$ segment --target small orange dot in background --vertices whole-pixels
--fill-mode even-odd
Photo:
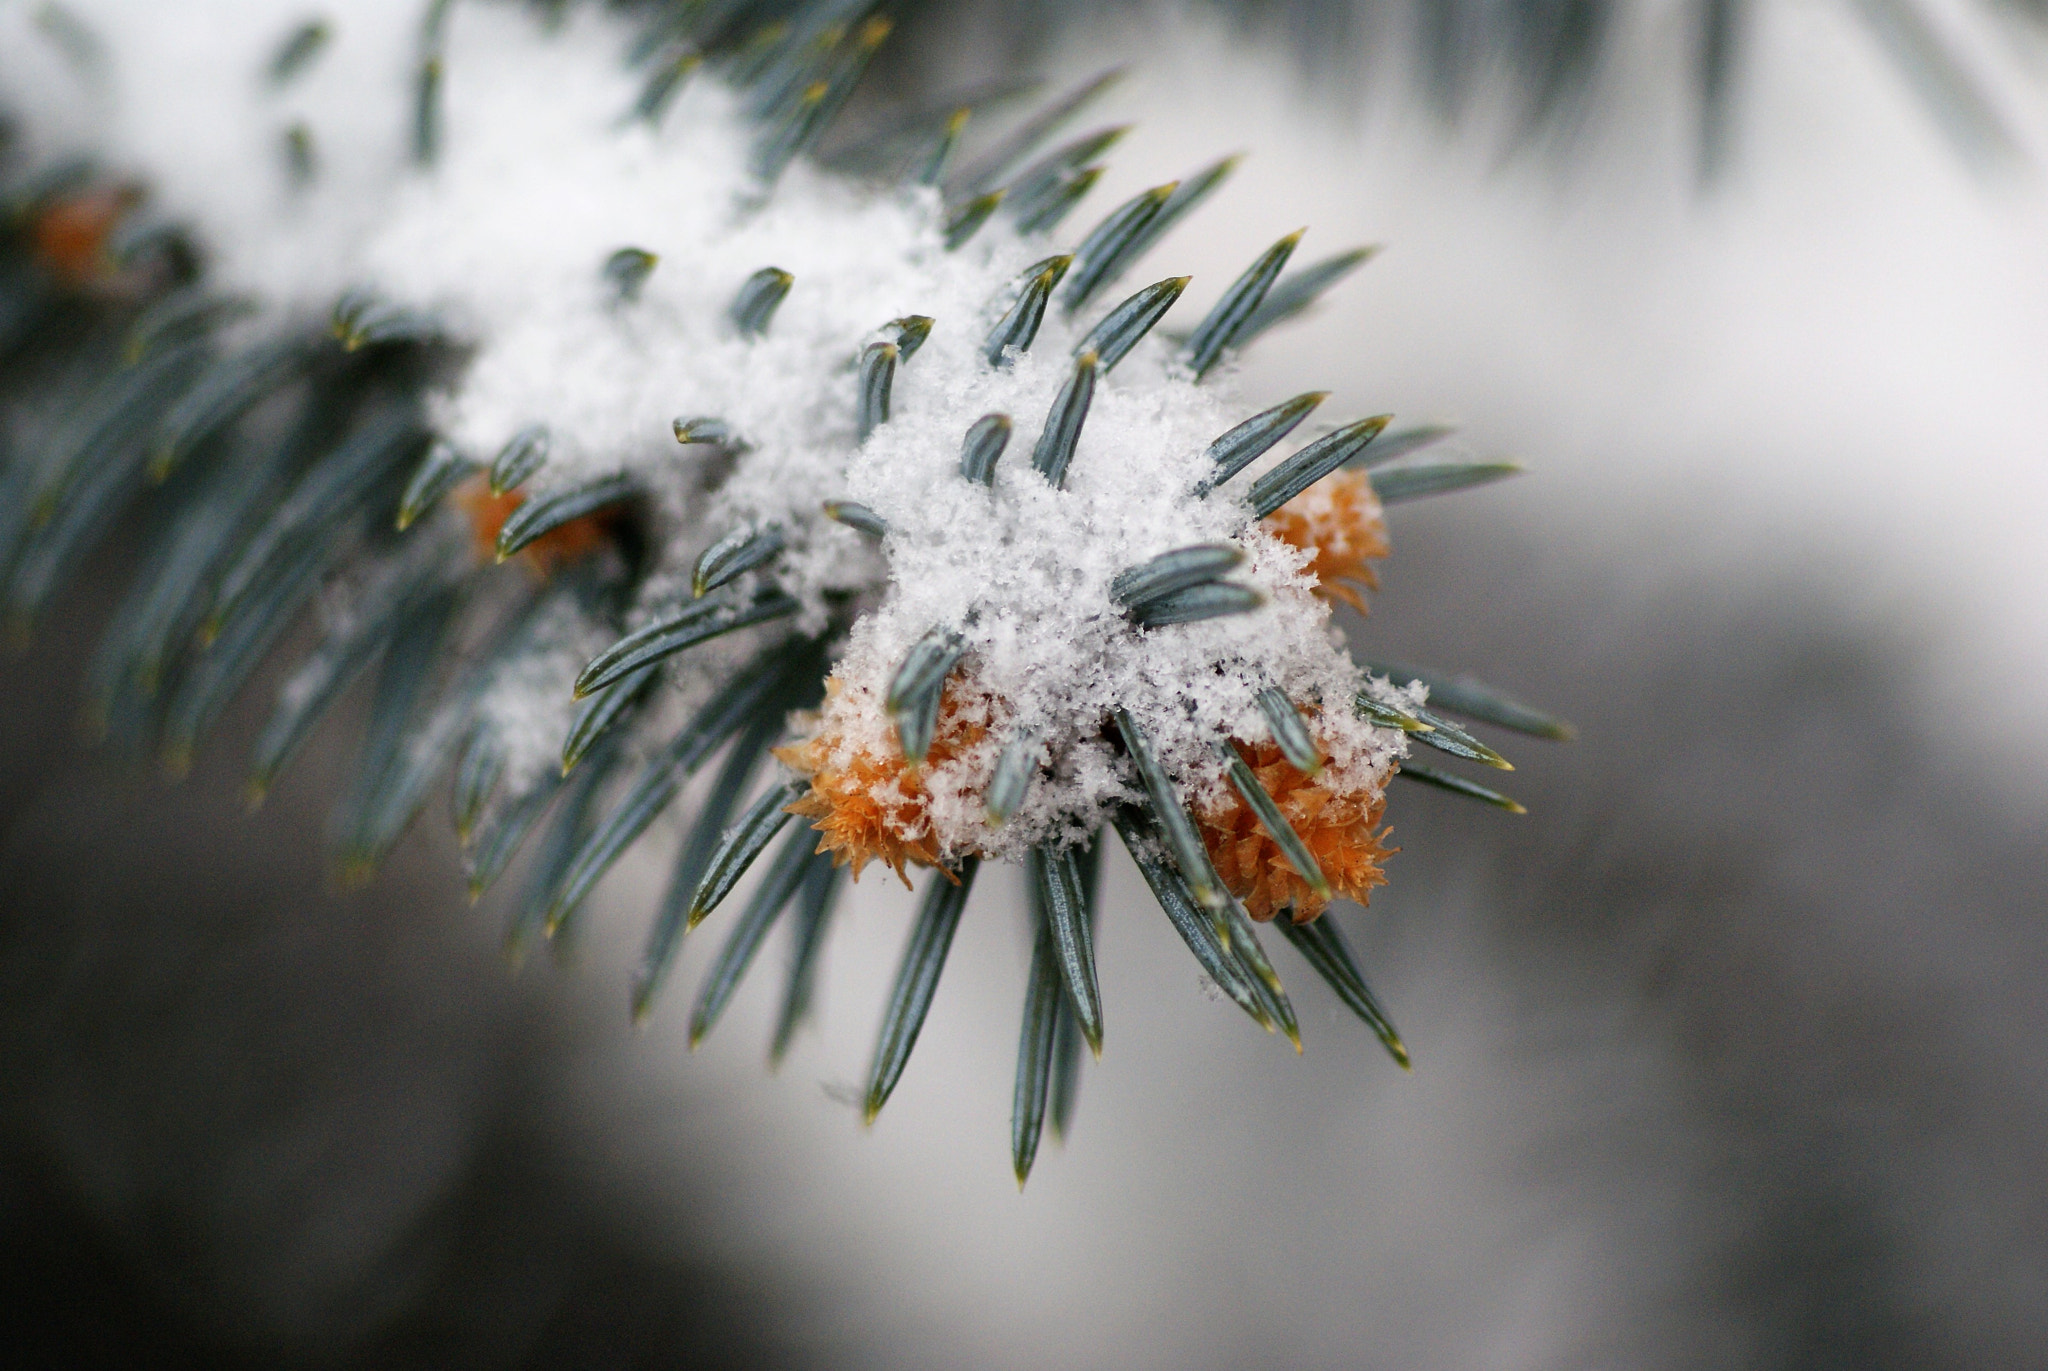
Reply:
[[[82,191],[55,201],[38,215],[34,224],[35,253],[41,262],[68,285],[79,287],[106,273],[106,243],[121,219],[140,201],[140,193],[130,186],[110,185]]]
[[[548,575],[599,550],[610,541],[620,513],[615,507],[593,512],[549,530],[523,548],[519,556],[538,574]],[[526,496],[520,489],[494,495],[484,477],[477,476],[461,485],[454,496],[470,519],[479,558],[495,559],[498,535],[509,516],[525,502]]]

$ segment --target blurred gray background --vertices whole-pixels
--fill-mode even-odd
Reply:
[[[2039,36],[1996,5],[1914,5],[1972,77],[1959,98],[1872,0],[1740,5],[1740,62],[1702,63],[1707,4],[1441,4],[920,8],[885,96],[971,83],[1021,52],[1055,76],[1134,62],[1103,118],[1136,118],[1099,203],[1233,149],[1254,154],[1213,206],[1154,255],[1213,291],[1277,232],[1312,224],[1306,251],[1384,241],[1389,251],[1246,364],[1252,398],[1330,387],[1332,411],[1460,419],[1470,449],[1524,459],[1531,477],[1396,514],[1383,592],[1353,638],[1370,655],[1468,668],[1580,724],[1577,744],[1516,747],[1519,820],[1404,787],[1389,813],[1401,851],[1371,909],[1338,912],[1417,1059],[1405,1077],[1316,985],[1298,988],[1309,1051],[1300,1059],[1208,996],[1120,853],[1108,863],[1101,954],[1110,1047],[1083,1082],[1075,1136],[1015,1193],[1004,1147],[1026,940],[1015,892],[985,879],[915,1059],[883,1120],[863,1135],[842,1088],[860,1077],[911,903],[871,877],[836,927],[820,1023],[772,1078],[762,1064],[773,988],[754,982],[694,1057],[673,998],[640,1035],[625,1027],[625,984],[666,860],[644,853],[614,876],[572,964],[505,967],[499,909],[462,905],[453,841],[428,821],[373,887],[342,895],[322,882],[320,816],[347,763],[341,726],[253,819],[235,785],[271,677],[176,789],[85,751],[69,729],[78,670],[113,583],[85,585],[0,687],[0,1341],[42,1364],[1547,1368],[2048,1366],[2046,877],[2048,593],[2048,209]]]

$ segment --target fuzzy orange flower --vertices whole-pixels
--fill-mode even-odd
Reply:
[[[107,270],[106,245],[117,225],[142,198],[133,186],[111,185],[84,190],[53,202],[36,217],[34,224],[35,251],[41,262],[69,286],[81,286],[102,275]]]
[[[862,747],[835,761],[845,735],[833,725],[836,710],[864,707],[848,700],[837,675],[826,681],[827,697],[819,732],[807,740],[776,749],[775,756],[812,782],[808,794],[787,808],[790,813],[817,821],[811,826],[822,835],[817,851],[832,853],[835,865],[851,865],[855,880],[869,860],[883,861],[908,885],[907,864],[944,868],[929,813],[930,797],[923,777],[986,738],[987,726],[964,711],[958,685],[947,685],[925,766],[913,769],[896,746],[880,754]]]
[[[1339,470],[1310,487],[1264,520],[1264,526],[1278,538],[1313,555],[1307,570],[1319,579],[1318,594],[1342,600],[1364,614],[1367,602],[1353,584],[1377,590],[1377,579],[1370,562],[1385,558],[1391,551],[1380,504],[1365,471]]]
[[[1385,883],[1383,861],[1397,850],[1383,846],[1388,830],[1374,831],[1384,809],[1384,794],[1337,793],[1325,785],[1329,772],[1316,779],[1303,774],[1286,761],[1275,743],[1234,743],[1310,851],[1335,894],[1366,904],[1371,889]],[[1230,790],[1222,802],[1202,809],[1197,816],[1210,857],[1219,877],[1256,921],[1265,922],[1290,906],[1295,923],[1312,922],[1328,904],[1289,863],[1240,797]]]
[[[539,536],[519,552],[530,568],[544,577],[598,550],[611,538],[616,510],[599,510],[563,524]],[[519,489],[499,494],[492,493],[485,478],[477,475],[464,483],[455,491],[455,498],[469,517],[480,558],[493,559],[499,533],[507,519],[527,498]]]

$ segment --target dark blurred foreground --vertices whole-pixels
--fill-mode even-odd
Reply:
[[[769,1300],[756,1277],[683,1258],[687,1235],[646,1233],[630,1205],[599,1203],[575,1171],[581,1139],[564,1112],[591,1025],[542,965],[515,981],[497,947],[497,914],[464,906],[453,842],[428,823],[371,889],[341,893],[325,875],[322,817],[347,768],[339,728],[258,815],[239,804],[241,764],[278,679],[266,671],[187,781],[169,786],[134,759],[93,755],[79,740],[70,704],[108,585],[103,576],[59,609],[31,656],[0,677],[0,952],[0,1295],[0,1345],[32,1365],[761,1366],[788,1361],[770,1340]]]

